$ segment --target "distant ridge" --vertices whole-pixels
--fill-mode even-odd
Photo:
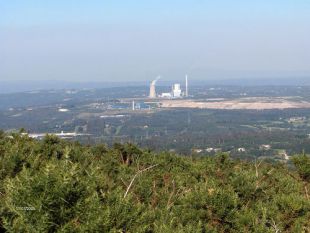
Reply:
[[[1,82],[0,89],[0,94],[11,93],[31,91],[38,90],[64,89],[87,89],[108,88],[114,87],[135,86],[142,86],[146,85],[146,82],[74,82],[54,81],[50,80],[46,81],[28,81],[22,80],[24,81],[5,81]]]
[[[102,81],[90,82],[75,82],[55,81],[51,80],[43,81],[33,81],[29,80],[15,81],[2,81],[0,87],[0,94],[21,92],[38,90],[65,89],[95,89],[116,87],[137,86],[148,86],[152,78],[148,78],[150,80],[140,81],[107,82]],[[205,85],[237,86],[310,86],[310,76],[306,77],[276,78],[256,78],[225,79],[215,79],[211,77],[207,80],[198,79],[194,77],[190,80],[192,86]],[[163,78],[160,82],[159,86],[165,86],[170,85],[173,83],[183,81],[179,79],[177,80],[175,79]]]

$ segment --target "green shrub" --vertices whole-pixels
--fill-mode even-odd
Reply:
[[[214,157],[191,158],[179,156],[165,152],[158,154],[143,150],[132,144],[117,144],[110,148],[104,145],[83,146],[78,143],[70,143],[53,136],[48,136],[42,141],[36,141],[19,134],[8,135],[0,132],[0,230],[8,232],[178,232],[289,232],[306,232],[310,229],[309,176],[309,158],[305,155],[294,157],[293,161],[297,171],[276,164],[235,161],[225,154],[220,154]]]

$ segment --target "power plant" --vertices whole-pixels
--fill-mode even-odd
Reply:
[[[188,81],[188,77],[186,74],[185,79],[185,91],[182,92],[181,85],[180,83],[176,83],[172,85],[172,87],[171,92],[164,92],[157,96],[156,89],[156,84],[160,77],[159,77],[151,82],[150,87],[150,91],[149,98],[155,98],[159,97],[164,98],[180,98],[187,97],[189,96]]]

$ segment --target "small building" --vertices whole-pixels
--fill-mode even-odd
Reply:
[[[237,151],[240,152],[245,152],[247,150],[244,148],[238,148]]]
[[[59,112],[69,112],[69,109],[63,108],[58,109]]]
[[[203,149],[193,149],[193,152],[196,153],[202,153],[203,151]]]
[[[267,144],[262,144],[264,145],[260,145],[259,149],[262,150],[270,150],[271,149],[271,145]]]
[[[172,98],[172,94],[168,92],[169,93],[162,93],[160,97],[163,98]]]
[[[306,119],[306,117],[293,117],[289,118],[288,122],[291,123],[301,123],[305,121]]]
[[[214,151],[214,150],[215,149],[210,147],[206,149],[206,152],[210,153]]]
[[[286,151],[287,150],[281,149],[279,150],[277,150],[277,157],[278,157],[283,160],[289,160],[289,157]]]

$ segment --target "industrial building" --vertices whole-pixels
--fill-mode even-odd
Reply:
[[[181,85],[179,84],[174,84],[172,87],[172,97],[175,98],[180,98],[182,97],[181,93],[182,95]]]
[[[168,93],[163,93],[159,96],[162,98],[172,98],[172,96],[171,92],[166,92]],[[310,137],[310,136],[309,135],[309,137]]]

